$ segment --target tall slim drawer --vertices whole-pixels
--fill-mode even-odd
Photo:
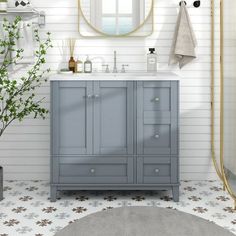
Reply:
[[[76,183],[81,184],[85,183],[101,184],[118,183],[116,184],[125,183],[133,183],[133,157],[111,157],[113,158],[107,157],[61,157],[59,167],[59,183]]]

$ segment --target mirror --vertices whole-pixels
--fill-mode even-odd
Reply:
[[[124,36],[132,33],[141,28],[151,15],[153,7],[153,0],[80,0],[80,12],[86,23],[94,30],[98,33],[109,36]]]

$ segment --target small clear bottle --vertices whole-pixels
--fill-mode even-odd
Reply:
[[[147,72],[157,72],[157,54],[155,52],[155,48],[149,48],[149,52],[147,56]]]
[[[76,73],[83,73],[83,62],[81,60],[77,59],[76,64]]]
[[[84,63],[84,73],[92,73],[92,63],[89,58],[89,56],[87,56],[87,58],[85,62]]]

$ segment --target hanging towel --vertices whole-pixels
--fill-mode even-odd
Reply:
[[[19,26],[19,33],[20,37],[17,41],[16,44],[16,49],[21,50],[19,49],[23,49],[24,50],[22,54],[22,59],[17,62],[17,64],[33,64],[34,62],[34,43],[33,28],[32,23],[30,23],[22,21],[23,22],[19,22],[18,28]]]
[[[196,58],[195,47],[196,49],[197,43],[196,36],[195,36],[190,19],[186,6],[184,2],[185,1],[181,1],[180,11],[176,25],[171,51],[169,61],[169,65],[174,64],[179,64],[180,70],[184,66],[189,63],[194,59]]]

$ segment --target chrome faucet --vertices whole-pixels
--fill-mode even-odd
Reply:
[[[118,52],[114,51],[114,60],[113,73],[118,73],[117,64],[117,53]]]

